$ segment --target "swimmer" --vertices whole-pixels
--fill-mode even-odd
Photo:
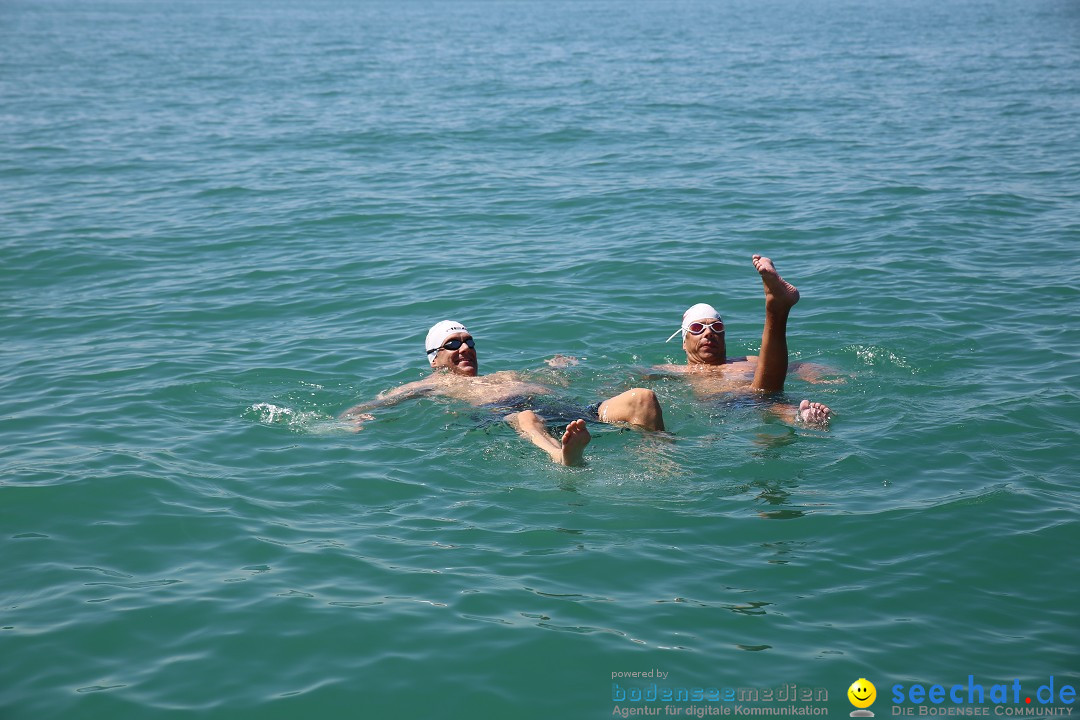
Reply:
[[[432,374],[426,378],[383,392],[372,401],[356,405],[341,414],[340,419],[350,422],[359,430],[365,421],[373,419],[369,411],[416,397],[435,395],[453,398],[477,407],[487,406],[498,409],[521,408],[503,417],[519,434],[547,453],[556,464],[579,465],[584,462],[584,451],[591,439],[583,417],[569,423],[560,439],[548,434],[543,416],[528,407],[534,397],[551,397],[555,391],[549,386],[523,379],[519,373],[506,371],[480,376],[474,337],[461,323],[442,321],[432,326],[427,335],[425,347]],[[624,423],[648,431],[664,431],[662,412],[654,392],[643,388],[635,388],[599,403],[596,409],[596,420],[605,423]],[[552,367],[564,367],[573,360],[559,356]]]
[[[684,313],[681,327],[668,340],[681,333],[687,360],[687,365],[667,364],[655,369],[684,376],[700,398],[708,398],[724,393],[751,391],[782,392],[788,371],[787,322],[791,309],[800,299],[799,290],[781,277],[769,258],[754,254],[752,263],[762,279],[766,301],[766,314],[759,356],[730,357],[726,355],[725,328],[721,316],[711,305],[700,303],[692,306]],[[831,410],[824,405],[803,400],[798,407],[781,404],[773,407],[772,412],[788,422],[802,422],[817,427],[826,427],[831,416]],[[818,368],[801,364],[800,376],[813,382],[819,375]]]

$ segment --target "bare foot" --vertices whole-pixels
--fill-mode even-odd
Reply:
[[[801,402],[797,411],[797,419],[809,425],[821,428],[827,428],[831,416],[831,410],[826,406],[820,403],[814,402],[804,399]]]
[[[571,422],[562,436],[561,442],[549,434],[543,419],[533,411],[527,410],[505,416],[505,418],[519,433],[538,447],[546,451],[554,462],[565,465],[580,465],[584,463],[583,455],[585,448],[591,439],[584,420],[580,419]]]
[[[781,278],[769,258],[758,255],[753,255],[753,263],[763,281],[766,298],[766,306],[782,309],[788,309],[796,304],[801,299],[798,289]]]
[[[586,423],[582,418],[569,423],[561,439],[562,445],[561,452],[558,457],[552,456],[556,461],[568,466],[584,464],[583,456],[585,448],[591,440],[591,436],[586,427]]]

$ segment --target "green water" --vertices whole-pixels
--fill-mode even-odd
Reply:
[[[848,685],[862,677],[877,685],[876,717],[894,716],[893,685],[1020,684],[1026,698],[1054,678],[1055,690],[1079,684],[1077,431],[1080,174],[1080,6],[1067,0],[961,2],[481,2],[149,3],[56,0],[0,3],[0,397],[0,678],[0,718],[145,717],[606,718],[616,707],[720,710],[734,702],[617,702],[617,692],[671,688],[825,688],[829,717],[849,714]],[[333,422],[347,406],[424,375],[424,332],[443,317],[463,321],[477,338],[482,371],[528,370],[583,405],[643,383],[658,393],[671,435],[658,437],[595,424],[586,467],[563,469],[478,410],[443,399],[410,401],[382,411],[357,434]],[[788,330],[792,357],[833,367],[843,384],[788,383],[785,398],[821,400],[837,412],[829,431],[789,428],[750,406],[699,403],[679,381],[642,379],[650,366],[681,359],[676,342],[665,344],[687,305],[709,301],[724,314],[731,354],[757,351],[764,312],[751,253],[766,253],[803,293]],[[581,358],[562,374],[543,365],[556,352]],[[665,679],[612,675],[660,669]]]

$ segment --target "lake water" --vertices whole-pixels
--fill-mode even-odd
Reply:
[[[877,685],[876,716],[894,714],[893,685],[1020,684],[1025,692],[1080,684],[1078,453],[1080,369],[1080,4],[1073,0],[676,1],[135,2],[5,0],[0,6],[0,429],[0,718],[608,718],[619,708],[720,712],[736,703],[647,700],[651,688],[825,688],[828,699],[813,706],[846,717],[848,685],[862,677]],[[643,383],[659,393],[670,436],[593,425],[587,466],[563,469],[477,410],[443,399],[410,401],[382,411],[357,434],[333,421],[349,405],[425,375],[425,330],[444,317],[464,322],[477,337],[482,372],[529,370],[585,405]],[[837,411],[829,431],[787,427],[753,407],[700,404],[679,381],[642,379],[649,366],[681,359],[671,335],[687,305],[710,301],[725,315],[730,353],[756,352],[764,309],[752,253],[768,254],[803,293],[788,328],[792,358],[829,365],[845,383],[788,382],[787,399],[815,398]],[[560,374],[543,363],[558,352],[581,360]]]

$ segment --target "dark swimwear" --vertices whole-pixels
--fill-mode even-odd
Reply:
[[[537,413],[548,426],[564,426],[577,419],[583,419],[594,422],[599,421],[599,403],[585,407],[566,401],[548,397],[537,397],[530,395],[518,395],[496,402],[480,406],[491,411],[495,415],[488,418],[488,422],[501,421],[506,415],[527,410],[531,410]]]
[[[726,411],[751,408],[755,409],[772,407],[776,400],[775,395],[758,393],[724,393],[708,398],[708,404],[713,408]]]

